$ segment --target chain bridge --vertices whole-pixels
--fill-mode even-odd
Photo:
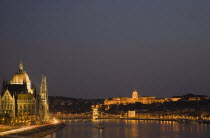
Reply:
[[[109,119],[120,118],[120,115],[109,114],[98,110],[98,108],[92,108],[92,111],[78,114],[56,114],[55,117],[62,120],[75,119]]]

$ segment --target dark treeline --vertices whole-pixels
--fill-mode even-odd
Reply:
[[[80,99],[74,98],[65,97],[57,96],[49,96],[49,108],[51,113],[56,113],[58,112],[70,114],[69,113],[75,114],[76,113],[83,113],[88,112],[92,110],[91,107],[92,105],[101,104],[104,102],[104,99],[84,99],[78,98]]]
[[[116,105],[110,105],[108,109],[107,110],[107,106],[102,106],[100,110],[102,110],[105,112],[112,114],[122,114],[127,112],[130,110],[135,110],[139,113],[148,113],[167,114],[185,114],[198,115],[205,112],[208,113],[210,112],[210,100],[201,100],[199,101],[185,101],[167,102],[161,103],[145,104],[139,103],[123,105],[124,104]]]

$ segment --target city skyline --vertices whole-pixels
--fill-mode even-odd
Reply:
[[[140,96],[144,96],[167,97],[189,93],[207,95],[209,96],[210,86],[210,66],[209,62],[210,54],[210,30],[209,26],[210,22],[210,16],[209,1],[202,2],[194,0],[178,1],[161,1],[152,2],[144,0],[140,1],[128,1],[124,0],[104,1],[92,1],[86,2],[82,1],[52,2],[50,4],[46,1],[20,2],[16,1],[12,2],[2,0],[0,3],[0,16],[1,20],[0,25],[0,61],[1,65],[0,72],[0,84],[5,79],[10,80],[14,72],[18,67],[19,61],[22,60],[25,69],[37,88],[41,81],[39,76],[46,72],[48,79],[48,86],[50,92],[50,96],[65,96],[79,98],[101,98],[124,97],[129,97],[131,92],[135,89],[138,91]]]
[[[137,89],[133,88],[135,89],[130,89],[131,91],[130,90],[126,96],[118,96],[120,95],[116,96],[114,97],[131,97],[130,94],[131,92],[136,91],[140,92],[140,93],[142,92],[138,90],[140,89]],[[185,89],[185,93],[181,94],[183,95],[186,94],[190,94],[191,93],[192,94],[203,95],[205,94],[200,93],[196,93],[194,90],[194,94],[192,90],[191,89],[189,93],[189,90]],[[36,83],[40,81],[38,81],[34,83],[31,84],[38,88],[39,91],[39,87],[35,86],[38,85]],[[9,79],[5,78],[1,81],[3,82],[4,81],[10,82]],[[138,95],[141,97],[144,96],[142,97],[149,96],[154,96],[152,95],[141,95],[142,94]],[[168,97],[177,96],[182,96],[180,95],[168,95]],[[157,95],[157,98],[167,98],[167,96],[163,97],[165,96],[161,97],[158,97]],[[74,98],[85,98],[87,97],[71,97]],[[22,60],[20,60],[19,69],[20,67],[20,63],[22,66]],[[52,96],[64,96],[62,95],[49,95]],[[95,97],[98,98],[105,98],[103,97]],[[68,96],[68,95],[65,97],[70,97],[72,96]],[[114,98],[112,97],[107,97],[110,98]],[[205,95],[209,96],[208,94]],[[92,98],[87,98],[89,99],[90,99]],[[27,70],[26,72],[28,73]]]

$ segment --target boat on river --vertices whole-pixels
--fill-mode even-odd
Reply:
[[[194,120],[186,119],[178,119],[177,121],[180,123],[192,123],[193,121]]]
[[[210,124],[210,120],[200,119],[196,121],[197,123],[202,124]]]
[[[98,129],[103,129],[104,127],[103,123],[99,123],[98,125]]]

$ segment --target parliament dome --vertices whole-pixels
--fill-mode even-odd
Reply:
[[[11,81],[9,82],[12,84],[20,84],[27,83],[25,84],[30,85],[31,82],[27,73],[25,73],[27,72],[23,70],[23,66],[22,63],[20,63],[19,68],[19,69],[14,75]]]

